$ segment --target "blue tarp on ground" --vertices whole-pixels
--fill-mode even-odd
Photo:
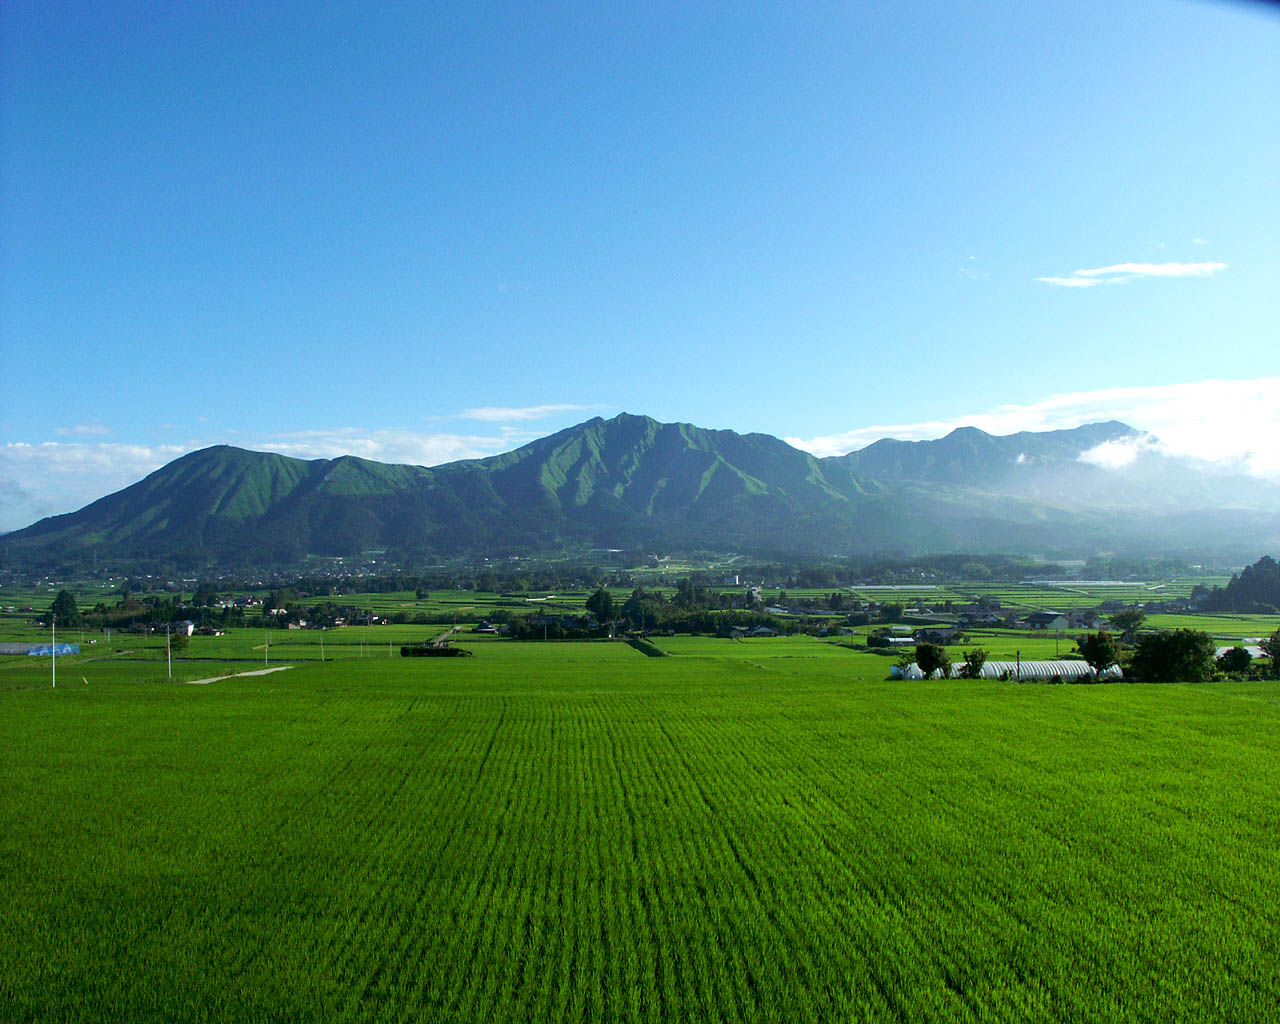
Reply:
[[[52,656],[54,653],[54,645],[49,644],[45,644],[31,647],[27,652],[27,656]],[[56,654],[59,656],[80,653],[80,644],[60,643],[56,645]]]

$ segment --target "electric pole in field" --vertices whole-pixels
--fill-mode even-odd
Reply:
[[[51,628],[52,632],[51,641],[51,688],[56,688],[56,617],[51,611]]]

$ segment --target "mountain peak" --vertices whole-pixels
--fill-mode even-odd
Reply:
[[[623,412],[608,420],[598,416],[500,455],[428,468],[385,464],[357,457],[305,460],[221,444],[187,454],[132,485],[70,514],[44,520],[0,540],[0,562],[64,566],[98,556],[119,560],[158,559],[164,564],[294,566],[308,555],[352,555],[375,548],[436,555],[580,549],[589,547],[789,553],[907,550],[1040,550],[1092,539],[1113,549],[1128,536],[1149,547],[1154,536],[1150,512],[1245,507],[1242,494],[1273,521],[1276,497],[1235,481],[1226,504],[1220,479],[1207,483],[1175,460],[1120,473],[1080,457],[1106,442],[1140,433],[1115,419],[1065,430],[995,436],[969,425],[931,441],[882,440],[847,456],[819,459],[767,434],[708,429]]]
[[[927,441],[907,441],[885,439],[842,457],[859,472],[876,479],[913,481],[999,488],[1000,483],[1013,466],[1071,467],[1078,463],[1081,455],[1105,442],[1138,434],[1134,429],[1118,421],[1113,420],[1045,432],[1024,431],[1003,435],[994,435],[971,425],[957,427],[940,439]]]

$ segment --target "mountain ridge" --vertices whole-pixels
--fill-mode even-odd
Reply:
[[[49,563],[98,553],[109,558],[168,558],[191,564],[292,563],[308,555],[343,556],[387,547],[407,556],[546,550],[590,546],[830,554],[840,552],[977,550],[1118,549],[1145,542],[1162,551],[1204,539],[1217,544],[1206,516],[1233,509],[1235,535],[1280,537],[1280,491],[1232,477],[1231,501],[1223,500],[1222,478],[1162,454],[1149,437],[1116,420],[1056,431],[993,435],[976,428],[959,428],[932,442],[883,439],[847,455],[819,458],[769,434],[716,430],[624,413],[609,419],[596,417],[496,455],[430,467],[384,463],[352,456],[307,460],[220,444],[184,455],[132,485],[78,509],[0,537],[0,560],[7,564]],[[1088,454],[1107,444],[1133,445],[1133,466],[1121,473],[1087,461]]]

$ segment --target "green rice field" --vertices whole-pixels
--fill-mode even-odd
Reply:
[[[679,637],[655,641],[670,656],[648,657],[623,643],[471,643],[472,659],[306,658],[276,674],[184,686],[142,657],[68,661],[51,691],[47,659],[4,659],[0,674],[0,1021],[1264,1021],[1280,1006],[1280,761],[1280,683],[1040,686],[992,682],[885,682],[889,660],[810,639],[734,641]],[[198,666],[243,671],[256,667],[231,657]]]

